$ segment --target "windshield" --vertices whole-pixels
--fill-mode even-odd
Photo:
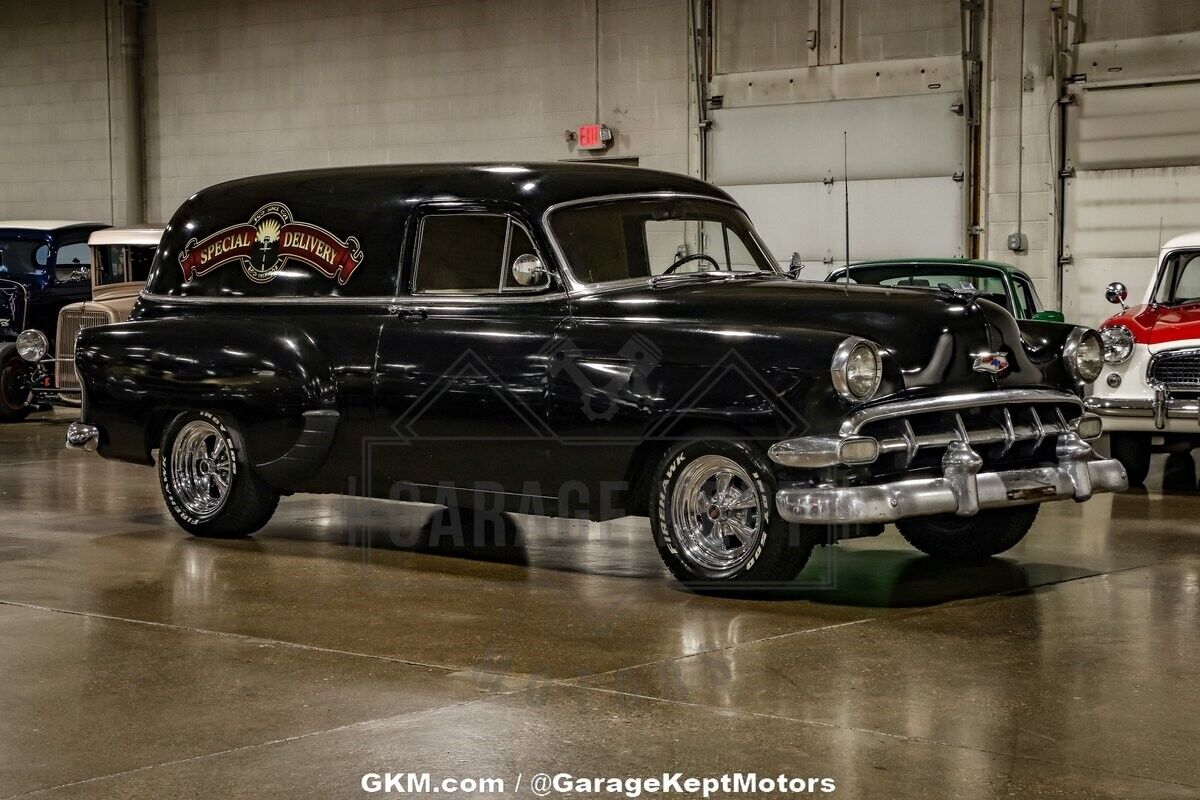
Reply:
[[[774,262],[756,237],[745,214],[735,206],[713,201],[677,198],[630,198],[568,207],[553,213],[550,223],[573,273],[582,283],[597,284],[674,274],[717,273],[775,273]]]
[[[122,245],[99,246],[95,248],[99,259],[96,286],[130,282],[145,282],[157,248],[152,245]]]
[[[1200,301],[1200,251],[1175,251],[1166,258],[1161,278],[1155,293],[1154,302],[1166,304],[1179,304],[1196,301]]]
[[[0,238],[0,278],[9,275],[27,275],[45,274],[49,256],[49,248],[41,241],[22,239],[8,239]]]

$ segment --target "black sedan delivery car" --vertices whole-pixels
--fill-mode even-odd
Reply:
[[[1127,480],[1118,462],[1098,459],[1087,441],[1101,435],[1099,418],[1082,413],[1081,393],[1101,368],[1100,338],[1089,329],[1015,320],[1002,308],[967,292],[926,293],[801,282],[779,271],[741,208],[714,186],[678,175],[609,166],[556,164],[391,166],[298,172],[233,181],[199,192],[184,203],[167,227],[146,288],[129,322],[84,330],[75,353],[84,394],[82,421],[71,426],[67,442],[110,458],[156,466],[167,505],[180,526],[199,536],[245,536],[268,522],[282,494],[330,492],[593,519],[648,514],[661,555],[675,576],[695,586],[790,581],[833,528],[837,537],[874,534],[893,521],[914,546],[939,557],[977,558],[1008,550],[1028,532],[1041,502],[1123,490]]]

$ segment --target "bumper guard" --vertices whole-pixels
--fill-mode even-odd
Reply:
[[[68,449],[77,449],[91,452],[97,449],[100,439],[100,432],[98,427],[77,421],[69,424],[66,436],[66,445]]]

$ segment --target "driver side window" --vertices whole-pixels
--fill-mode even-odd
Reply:
[[[417,294],[501,294],[536,291],[549,286],[549,277],[543,274],[535,276],[531,283],[522,285],[514,277],[513,264],[522,258],[537,257],[537,252],[525,228],[506,215],[480,212],[429,214],[421,220],[412,290]]]
[[[1172,299],[1177,302],[1196,299],[1200,298],[1200,254],[1191,253],[1180,256],[1175,290]]]

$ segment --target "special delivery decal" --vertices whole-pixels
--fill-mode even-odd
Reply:
[[[359,241],[353,236],[343,240],[323,228],[294,220],[290,209],[282,203],[270,203],[257,210],[248,223],[231,226],[198,241],[195,237],[188,242],[178,257],[185,283],[232,262],[239,262],[248,278],[257,283],[269,283],[289,259],[298,261],[345,285],[363,259]]]

